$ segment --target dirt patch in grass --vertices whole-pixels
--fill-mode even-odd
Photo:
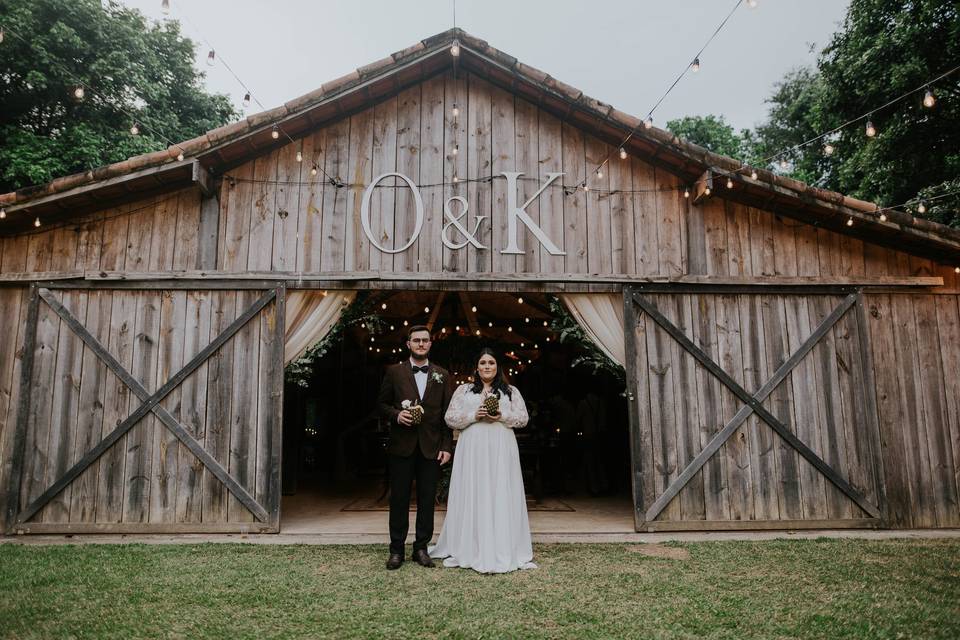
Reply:
[[[689,560],[690,554],[688,550],[682,547],[670,547],[658,544],[644,544],[642,545],[635,545],[628,547],[629,551],[650,557],[662,558],[676,560]]]

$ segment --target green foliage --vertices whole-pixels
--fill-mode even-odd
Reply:
[[[0,192],[43,183],[59,176],[83,171],[169,146],[163,136],[174,142],[186,140],[224,124],[236,116],[227,96],[206,94],[202,85],[204,75],[193,68],[195,45],[180,34],[179,23],[172,21],[149,25],[142,14],[113,1],[104,6],[99,0],[32,0],[28,2],[0,2],[0,25],[8,30],[0,49],[0,178]],[[82,102],[73,98],[72,90],[78,81],[95,88],[99,96],[88,90]],[[130,135],[131,117],[122,112],[130,113],[141,126],[141,135]]]
[[[374,335],[383,333],[388,324],[374,310],[373,300],[369,292],[363,291],[357,293],[352,303],[343,310],[337,322],[323,338],[305,351],[303,355],[290,363],[285,368],[285,382],[304,388],[308,387],[313,377],[315,365],[335,346],[343,340],[344,330],[353,326],[364,324],[367,331]]]
[[[725,120],[722,116],[706,115],[708,116],[689,116],[667,122],[666,127],[668,131],[688,141],[701,146],[715,153],[739,159],[745,159],[752,156],[752,148],[753,134],[747,128],[738,133]]]
[[[853,0],[842,25],[819,58],[816,70],[798,70],[785,77],[771,98],[770,121],[757,129],[761,157],[837,127],[915,88],[956,66],[960,56],[960,6],[952,0]],[[888,206],[955,191],[960,168],[960,92],[957,73],[931,86],[938,99],[932,110],[922,106],[922,91],[872,114],[871,118],[879,133],[872,139],[864,134],[865,120],[845,128],[830,140],[836,150],[832,156],[825,155],[821,144],[809,145],[791,156],[790,173],[798,179]],[[956,226],[960,195],[954,195],[929,208],[928,217]]]
[[[583,352],[571,361],[571,368],[581,367],[590,370],[593,374],[602,373],[610,375],[622,385],[625,385],[625,372],[624,368],[612,360],[590,339],[586,335],[583,329],[569,313],[560,300],[554,296],[549,296],[549,302],[552,317],[550,327],[557,335],[561,343],[575,346]]]

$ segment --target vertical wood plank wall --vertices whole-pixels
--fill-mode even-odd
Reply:
[[[824,348],[797,369],[809,377],[786,381],[766,403],[770,409],[798,412],[797,395],[830,388],[796,423],[820,455],[856,459],[850,473],[870,474],[870,464],[882,465],[891,522],[896,526],[955,526],[959,524],[960,414],[960,279],[952,268],[718,198],[696,207],[683,197],[677,178],[636,158],[622,160],[614,153],[601,178],[587,172],[610,150],[606,144],[475,75],[440,75],[229,171],[221,187],[217,268],[224,271],[384,271],[776,276],[940,275],[947,284],[935,293],[867,294],[866,306],[873,384],[877,397],[883,459],[868,461],[859,452],[857,405],[846,402],[856,383],[828,363],[864,356],[843,336],[856,330],[846,317]],[[100,270],[152,271],[196,269],[199,254],[200,194],[189,189],[95,213],[63,226],[0,239],[0,273]],[[42,518],[73,517],[191,521],[210,511],[236,515],[238,506],[198,464],[150,418],[124,438],[137,453],[110,452],[46,510]],[[744,426],[745,437],[731,442],[681,495],[670,517],[721,519],[803,518],[812,512],[845,516],[850,508],[806,472],[795,454],[753,417]],[[125,297],[67,292],[63,300],[135,373],[161,380],[243,306],[243,294],[223,292]],[[807,325],[825,310],[817,298],[774,299],[730,295],[715,303],[701,296],[673,300],[672,312],[720,362],[742,370],[748,391],[773,371]],[[134,401],[122,396],[117,383],[46,314],[39,326],[57,357],[35,363],[56,376],[79,380],[79,387],[49,390],[50,431],[32,436],[44,438],[42,465],[25,468],[39,481],[61,469],[102,435],[102,425],[123,417]],[[363,187],[381,173],[402,171],[420,184],[427,216],[419,240],[406,252],[390,255],[373,248],[360,229],[358,215]],[[681,462],[697,452],[733,403],[717,383],[686,363],[673,344],[655,341],[645,347],[674,385],[697,389],[696,401],[648,418],[675,422],[675,438],[664,451]],[[250,396],[236,392],[209,406],[205,399],[212,386],[233,385],[222,373],[238,363],[232,351],[209,361],[164,403],[191,428],[223,422],[223,429],[208,433],[207,447],[225,456],[230,449],[229,419],[249,409]],[[27,295],[26,288],[0,287],[0,476],[0,488],[9,483],[10,447],[18,397]],[[535,193],[548,172],[563,171],[565,186],[587,179],[591,192],[550,187],[526,211],[567,254],[553,257],[521,226],[522,256],[503,255],[505,180],[483,180],[502,170],[524,171],[518,190],[519,204]],[[373,194],[370,223],[381,246],[402,246],[414,227],[413,197],[389,178]],[[491,250],[450,250],[440,245],[444,201],[455,194],[464,196],[470,206],[463,225],[472,230],[478,216],[486,216],[477,235]],[[234,461],[251,473],[252,434]],[[755,472],[780,478],[777,491],[753,482]],[[255,354],[259,336],[238,336]],[[181,317],[188,330],[178,335],[168,328]],[[145,350],[135,336],[149,336],[155,346]],[[735,325],[737,332],[717,334],[716,326]],[[137,497],[148,493],[159,500],[145,504]],[[331,186],[326,177],[338,178],[348,186]],[[839,430],[826,434],[820,426],[830,423]],[[824,494],[818,505],[810,490]]]

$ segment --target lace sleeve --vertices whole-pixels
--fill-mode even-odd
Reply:
[[[525,427],[529,419],[525,403],[520,393],[515,387],[511,386],[511,397],[508,403],[502,402],[505,398],[501,400],[501,412],[502,416],[500,421],[509,428],[514,429]]]
[[[451,399],[445,416],[445,420],[449,428],[460,430],[464,429],[471,425],[475,420],[475,412],[470,411],[467,401],[467,392],[470,385],[464,384],[456,389]]]

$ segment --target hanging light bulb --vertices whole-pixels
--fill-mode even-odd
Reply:
[[[917,209],[918,213],[922,214],[926,213],[927,209],[924,202],[922,201],[918,203]]]
[[[653,124],[653,118],[650,114],[644,122],[644,126],[647,130],[648,129],[652,128]]]
[[[461,112],[455,102],[452,107],[451,113],[454,118],[458,117],[460,113]]]
[[[544,320],[543,322],[543,326],[546,327],[548,326],[548,321]]]
[[[879,220],[884,223],[887,219],[885,212],[881,212],[879,216]]]
[[[688,198],[690,197],[690,193],[689,188],[685,188],[684,191],[684,198]]]
[[[700,71],[700,62],[699,57],[695,58],[691,65],[691,68],[694,73],[696,73]]]
[[[933,93],[928,89],[924,95],[923,101],[923,105],[928,108],[932,108],[936,103],[936,99]]]
[[[758,172],[754,169],[753,168],[750,175],[751,179],[756,180],[758,179]]]
[[[596,176],[598,179],[602,179],[603,175],[602,168],[598,168],[596,172]]]
[[[135,121],[131,126],[129,132],[130,130],[130,134],[135,136],[140,134],[140,130],[138,125]]]
[[[824,145],[823,150],[825,155],[830,156],[834,153],[835,149],[835,147],[829,142]]]
[[[458,155],[459,149],[459,148],[458,144],[454,144],[451,150],[452,155]]]
[[[251,103],[251,95],[248,91],[244,95],[242,102],[242,105],[244,109],[249,108],[249,107]]]
[[[169,15],[170,11],[170,0],[162,0],[161,3],[161,12],[165,15]]]
[[[588,192],[590,189],[585,179],[583,183],[582,182],[582,187],[585,192]]]
[[[83,100],[85,95],[85,88],[81,85],[76,85],[73,90],[73,95],[75,99],[79,100]]]
[[[481,335],[481,332],[478,328],[475,332],[476,335],[479,336]]]
[[[387,309],[387,305],[385,302],[381,304],[381,308],[382,310],[386,310]]]
[[[508,326],[508,332],[512,332],[513,330],[512,326]]]
[[[876,137],[877,131],[874,125],[871,120],[868,120],[865,129],[865,134],[869,137]]]
[[[271,137],[275,140],[279,138],[280,134],[278,127],[275,124],[272,128],[271,133]]]
[[[299,162],[297,163],[302,162],[303,158],[302,152],[298,150],[296,153],[296,161]]]
[[[430,308],[427,306],[425,307],[424,308],[424,313],[428,313],[430,312]]]
[[[211,49],[208,53],[207,60],[206,58],[206,63],[207,65],[212,67],[215,63],[215,50]]]
[[[35,227],[40,227],[41,225],[41,223],[39,217],[36,217],[34,224]]]
[[[459,179],[457,175],[454,175],[452,179],[453,183],[458,183],[459,181]]]
[[[757,7],[758,5],[758,0],[747,0],[747,6],[752,9]]]
[[[729,176],[726,183],[727,188],[729,189],[733,188],[734,184],[731,177],[730,179]]]
[[[711,196],[711,188],[708,186],[707,186],[704,191],[705,195],[709,196],[710,194]]]
[[[471,307],[471,311],[474,313],[478,312],[477,311],[477,307],[475,305]]]
[[[956,267],[955,268],[955,273],[956,273],[960,274],[960,266]]]
[[[619,152],[619,154],[620,158],[624,160],[627,159],[627,154],[626,150],[622,147],[620,147]]]
[[[310,172],[312,176],[316,176],[318,173],[318,168],[316,164],[313,164],[311,168]]]
[[[181,151],[180,151],[177,156],[177,158],[176,158],[178,162],[182,162],[184,159],[184,153]]]
[[[0,208],[0,219],[5,219],[6,217],[6,209],[1,207]]]
[[[517,301],[518,303],[519,304],[523,304],[524,301],[522,297],[518,297]]]
[[[493,322],[491,321],[489,322],[488,323],[488,327],[492,328],[493,326]]]
[[[852,217],[849,217],[847,221],[846,220],[846,224],[848,227],[852,227],[854,223],[854,221]]]
[[[458,57],[460,54],[460,46],[458,41],[454,40],[450,48],[450,52],[453,57]]]

